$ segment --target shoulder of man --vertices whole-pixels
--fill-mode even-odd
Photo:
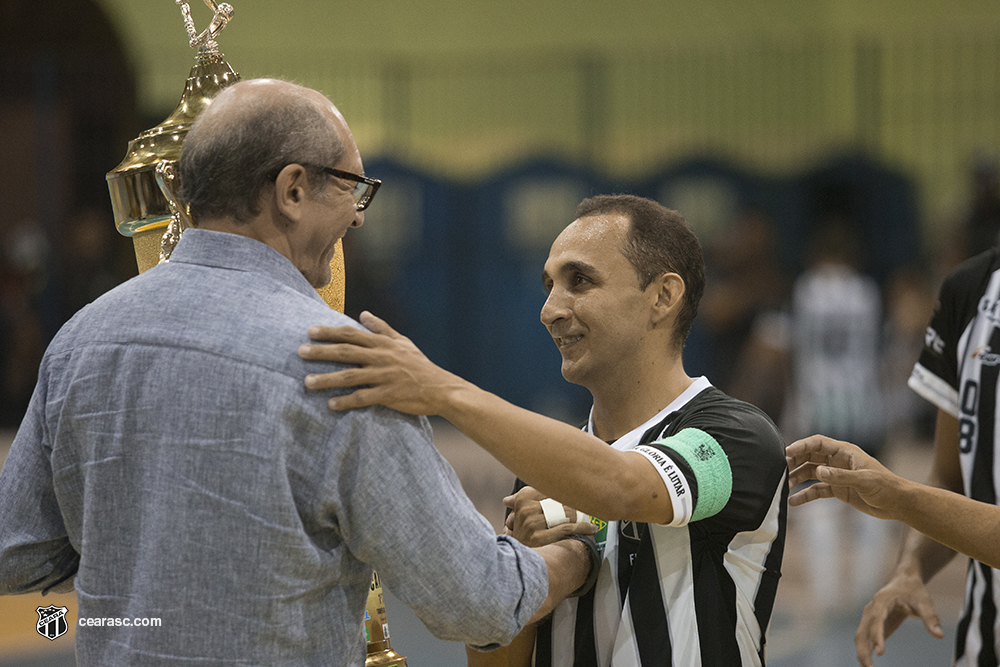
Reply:
[[[784,462],[782,436],[771,418],[760,408],[744,401],[731,397],[715,387],[710,387],[699,394],[680,410],[678,416],[663,433],[664,436],[672,435],[686,428],[696,428],[748,444],[756,444],[767,450],[775,450]]]
[[[1000,247],[995,247],[974,256],[965,260],[952,270],[943,280],[940,296],[943,299],[948,297],[977,299],[985,290],[991,276],[1000,269]]]

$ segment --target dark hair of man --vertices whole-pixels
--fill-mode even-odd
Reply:
[[[576,218],[613,214],[623,215],[630,221],[628,232],[620,250],[633,267],[638,278],[640,289],[645,290],[657,276],[672,272],[679,275],[685,284],[685,294],[675,325],[677,347],[682,347],[690,331],[705,285],[704,255],[701,245],[691,228],[681,214],[652,200],[632,195],[601,195],[586,199],[579,204],[576,211]]]
[[[246,223],[260,213],[261,196],[266,188],[271,186],[281,169],[290,164],[301,164],[309,170],[309,184],[321,192],[330,182],[321,167],[336,165],[346,153],[343,141],[316,101],[297,95],[286,95],[275,105],[256,100],[250,107],[228,114],[227,122],[195,123],[185,140],[180,161],[181,199],[188,204],[193,220],[231,217]]]

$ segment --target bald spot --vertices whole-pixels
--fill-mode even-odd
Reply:
[[[319,92],[293,83],[272,79],[253,79],[238,82],[224,89],[199,116],[197,125],[207,132],[219,125],[228,125],[239,124],[247,116],[263,108],[271,108],[278,110],[286,103],[289,97],[296,97],[313,102],[317,108],[325,110],[332,114],[337,132],[342,137],[350,131],[343,116],[333,103]]]

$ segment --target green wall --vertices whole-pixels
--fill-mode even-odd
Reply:
[[[587,163],[615,175],[633,177],[691,153],[716,154],[759,170],[792,171],[831,151],[859,147],[913,177],[921,188],[923,209],[930,226],[949,215],[954,201],[962,199],[968,156],[979,148],[999,146],[1000,8],[995,0],[760,0],[697,0],[652,2],[476,0],[338,2],[322,0],[233,0],[235,16],[218,41],[228,60],[243,77],[277,76],[315,87],[330,95],[345,112],[365,156],[389,153],[425,169],[453,177],[474,176],[528,155],[545,153]],[[193,60],[179,9],[173,0],[101,0],[133,57],[141,112],[148,117],[164,116],[176,103]],[[197,30],[207,26],[211,14],[203,2],[191,2]]]
[[[246,76],[281,75],[291,77],[303,66],[302,56],[320,48],[330,59],[345,55],[371,57],[432,55],[477,56],[560,49],[592,49],[602,53],[669,46],[709,46],[774,39],[810,39],[820,36],[884,35],[938,30],[1000,28],[1000,8],[994,0],[761,0],[753,3],[734,0],[673,0],[611,3],[606,0],[510,0],[503,2],[480,0],[374,0],[362,3],[325,0],[234,0],[235,16],[219,42],[236,69]],[[144,108],[152,110],[174,105],[180,87],[175,77],[183,77],[191,57],[179,7],[171,0],[99,0],[120,31],[135,62]],[[202,1],[191,0],[192,14],[199,32],[207,26],[211,13]]]

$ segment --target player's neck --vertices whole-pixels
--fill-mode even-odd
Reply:
[[[608,441],[621,437],[649,420],[680,395],[693,381],[685,372],[680,355],[675,358],[666,359],[660,364],[651,364],[644,372],[624,375],[616,382],[610,382],[603,386],[590,388],[594,401],[593,417],[594,423],[594,435]]]

